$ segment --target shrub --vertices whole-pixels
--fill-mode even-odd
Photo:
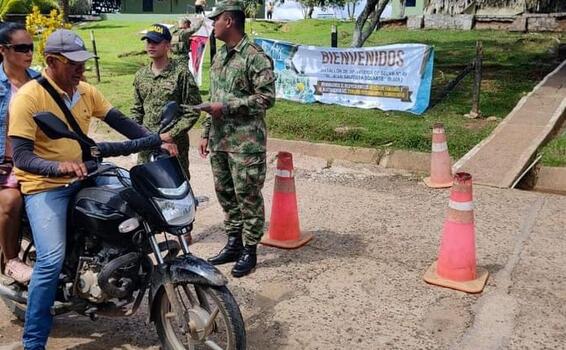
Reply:
[[[4,17],[7,13],[14,14],[25,14],[30,12],[31,8],[31,0],[3,0],[0,5],[0,17]]]
[[[70,29],[71,25],[64,22],[63,18],[63,14],[56,9],[51,10],[48,16],[42,15],[38,7],[34,5],[31,12],[26,18],[26,28],[31,35],[39,37],[39,44],[36,52],[42,55],[47,37],[54,31],[61,28]]]
[[[56,1],[50,0],[32,0],[32,6],[30,6],[30,11],[33,6],[37,6],[39,9],[40,13],[46,14],[50,13],[53,9],[59,9],[58,3]]]
[[[48,13],[54,9],[58,9],[58,4],[53,0],[0,0],[0,17],[4,17],[6,14],[29,14],[32,10],[33,6],[38,6],[40,13]]]

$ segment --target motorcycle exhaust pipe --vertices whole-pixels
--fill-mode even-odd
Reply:
[[[18,291],[11,288],[2,284],[0,284],[0,296],[4,297],[13,301],[17,302],[21,304],[27,304],[27,300],[26,293],[22,291]]]

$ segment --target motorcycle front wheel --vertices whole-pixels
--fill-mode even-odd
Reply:
[[[171,350],[187,349],[192,350],[210,349],[219,350],[244,350],[246,346],[246,340],[244,324],[238,305],[229,290],[225,286],[217,287],[176,283],[174,287],[175,292],[188,321],[184,334],[173,311],[167,294],[162,287],[156,296],[155,305],[160,309],[155,311],[155,323],[157,332],[164,349]]]

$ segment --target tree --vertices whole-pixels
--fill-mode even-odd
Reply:
[[[302,8],[303,16],[304,19],[311,18],[315,7],[319,7],[323,8],[330,7],[344,7],[346,0],[297,0]]]
[[[557,12],[566,11],[566,1],[562,0],[430,0],[425,9],[425,13],[430,14],[438,13],[451,14],[458,14],[475,5],[475,9],[489,7],[507,7],[522,8],[527,12],[536,12],[540,13],[549,12]],[[352,47],[362,47],[365,42],[374,31],[380,29],[380,18],[386,6],[392,1],[400,1],[403,10],[405,6],[405,0],[368,0],[363,10],[358,17],[355,24],[352,43]]]
[[[243,1],[244,5],[244,9],[247,17],[252,19],[256,18],[257,12],[258,10],[264,2],[263,0],[245,0]]]
[[[368,0],[363,10],[358,17],[355,24],[352,43],[352,47],[362,47],[365,42],[375,30],[379,29],[380,23],[380,18],[385,8],[391,0]]]
[[[361,0],[346,0],[345,2],[346,10],[347,8],[348,18],[349,20],[353,20],[355,16],[356,6],[360,1]]]
[[[314,10],[314,7],[319,6],[317,5],[321,2],[318,0],[299,0],[299,3],[301,7],[304,19],[311,18]]]
[[[64,21],[67,22],[68,22],[69,7],[69,0],[59,0],[59,6],[61,13],[62,11]]]

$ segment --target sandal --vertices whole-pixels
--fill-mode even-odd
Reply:
[[[33,269],[29,266],[24,263],[18,258],[10,259],[6,264],[5,269],[5,275],[9,276],[18,282],[24,284],[30,281]]]

